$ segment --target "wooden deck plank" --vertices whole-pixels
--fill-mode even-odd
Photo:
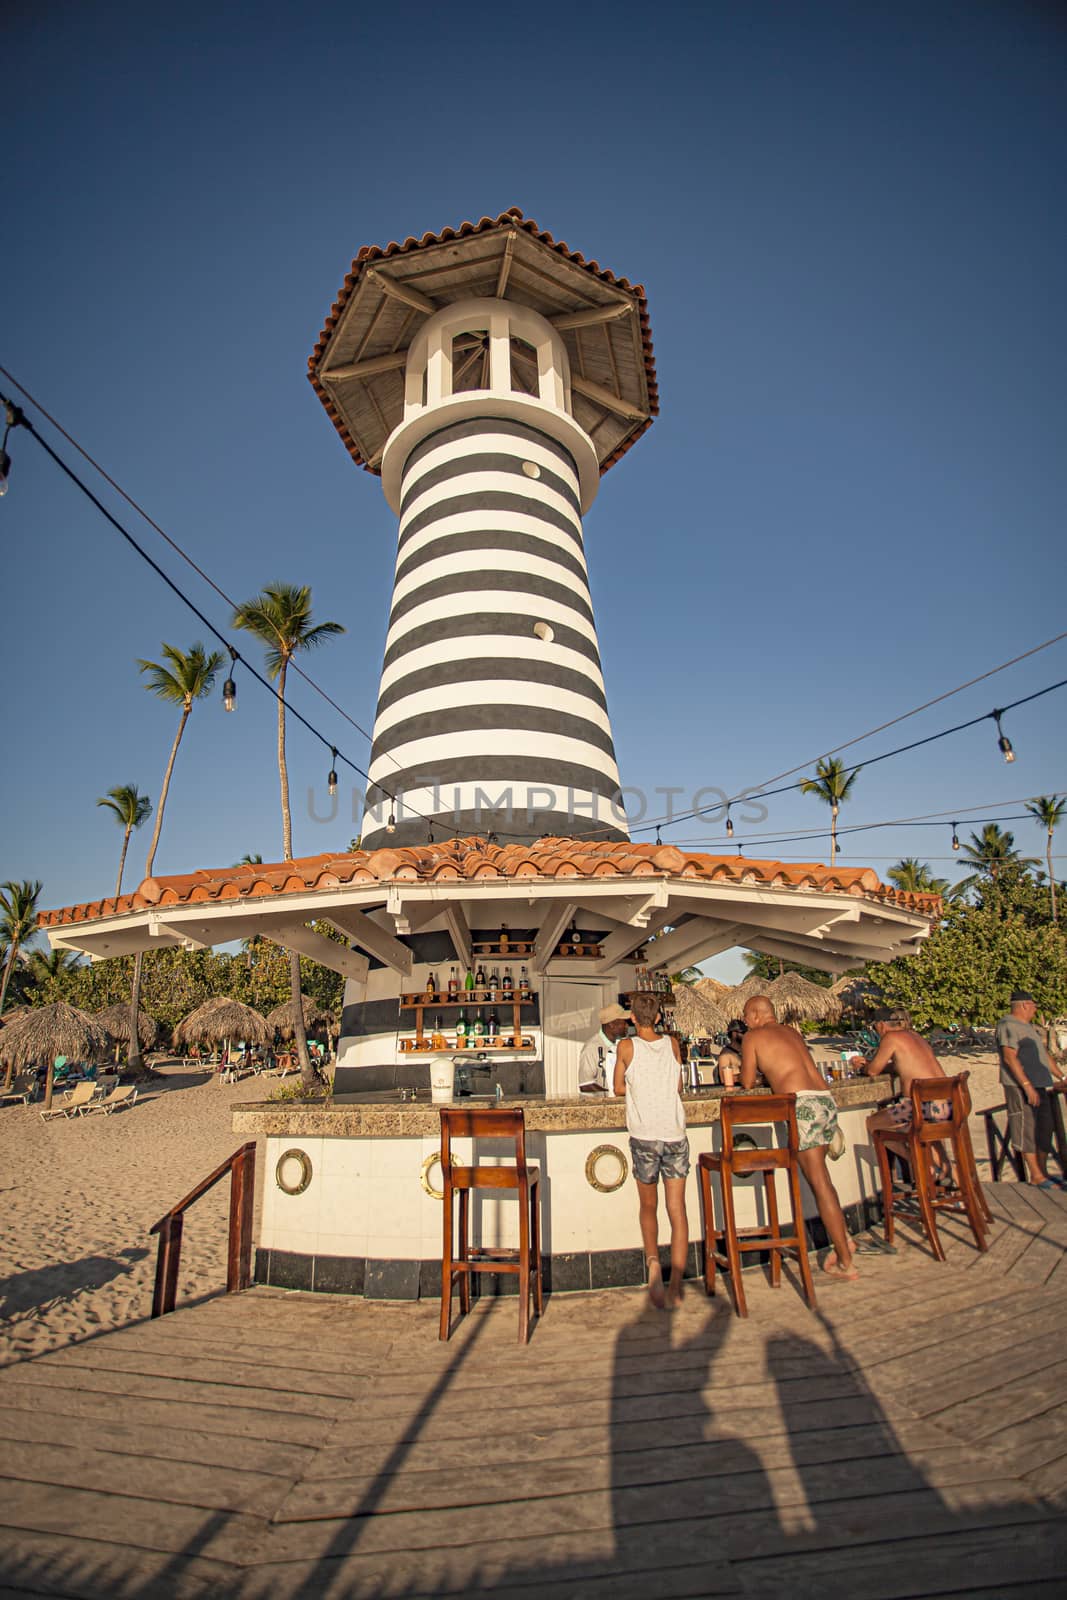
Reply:
[[[89,1393],[172,1401],[222,1410],[229,1407],[246,1408],[254,1396],[255,1409],[287,1416],[294,1410],[306,1417],[331,1418],[343,1401],[304,1392],[296,1384],[286,1393],[233,1386],[185,1377],[174,1377],[162,1374],[149,1376],[112,1370],[104,1366],[60,1369],[41,1361],[6,1369],[0,1380],[0,1392],[9,1394],[23,1387],[44,1394],[51,1391]]]
[[[23,1443],[17,1454],[0,1454],[0,1483],[5,1503],[11,1480],[79,1492],[95,1490],[108,1494],[120,1483],[124,1499],[229,1512],[242,1512],[270,1518],[290,1491],[290,1479],[231,1466],[221,1467],[144,1455],[138,1457],[136,1472],[130,1472],[126,1460],[105,1447],[35,1441]]]
[[[206,1433],[217,1432],[233,1437],[245,1437],[282,1442],[288,1438],[301,1445],[321,1443],[329,1429],[329,1419],[306,1418],[295,1412],[265,1411],[252,1407],[227,1407],[223,1417],[211,1404],[194,1404],[180,1398],[154,1402],[140,1397],[76,1390],[44,1389],[28,1384],[0,1388],[0,1399],[5,1407],[96,1420],[102,1427],[113,1420],[151,1427],[193,1426]]]
[[[1035,1428],[1030,1420],[1009,1425],[988,1436],[988,1444],[996,1450],[1014,1474],[1021,1475],[1067,1453],[1067,1400],[1042,1414],[1040,1428]],[[309,1461],[309,1469],[319,1459],[316,1455]]]
[[[1041,1317],[1011,1325],[1011,1338],[992,1342],[972,1359],[961,1358],[950,1373],[931,1379],[915,1375],[909,1383],[905,1377],[898,1385],[896,1392],[900,1401],[918,1415],[925,1417],[943,1412],[965,1400],[986,1394],[1002,1385],[1006,1379],[1012,1383],[1046,1371],[1058,1352],[1061,1342],[1057,1334],[1062,1325],[1062,1316],[1056,1307]],[[921,1363],[916,1363],[912,1370],[921,1369]]]
[[[958,1436],[984,1441],[1006,1427],[1042,1417],[1057,1410],[1062,1399],[1067,1378],[1067,1361],[1052,1361],[1039,1372],[1021,1381],[1016,1378],[1008,1364],[1004,1365],[1002,1386],[940,1412],[940,1420]]]

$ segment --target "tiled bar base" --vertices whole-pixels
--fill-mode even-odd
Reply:
[[[315,1255],[260,1248],[256,1254],[254,1281],[284,1289],[325,1294],[345,1294],[385,1300],[440,1299],[441,1258],[414,1260]],[[641,1248],[563,1254],[543,1258],[543,1282],[546,1293],[574,1293],[621,1287],[640,1287],[646,1281]],[[515,1276],[473,1275],[472,1290],[473,1298],[513,1296],[518,1293]],[[881,1218],[881,1203],[873,1197],[844,1208],[850,1233],[860,1232]],[[702,1278],[702,1238],[691,1239],[686,1279]],[[828,1243],[820,1220],[808,1219],[806,1226],[811,1248],[822,1249]],[[766,1252],[747,1254],[745,1271],[766,1265]],[[669,1249],[661,1244],[660,1255],[665,1277],[670,1272]]]
[[[304,1291],[406,1300],[439,1295],[442,1222],[439,1113],[429,1103],[402,1103],[388,1096],[362,1098],[331,1106],[275,1103],[234,1108],[235,1132],[260,1136],[263,1163],[262,1210],[257,1241],[256,1281]],[[525,1102],[528,1158],[541,1170],[544,1279],[549,1291],[566,1292],[641,1284],[644,1276],[623,1106],[618,1100],[550,1100],[530,1096]],[[864,1121],[889,1086],[847,1082],[834,1091],[847,1148],[831,1168],[837,1190],[856,1230],[865,1226],[880,1188]],[[704,1228],[696,1174],[698,1154],[718,1146],[719,1096],[686,1097],[692,1164],[686,1195],[691,1231],[698,1236]],[[499,1191],[474,1196],[471,1242],[509,1248],[517,1243],[517,1196]],[[739,1227],[765,1222],[762,1183],[740,1182],[734,1188]],[[498,1141],[479,1141],[476,1153],[467,1138],[456,1143],[456,1159],[464,1164],[512,1158]],[[824,1242],[812,1195],[802,1183],[803,1204],[815,1244]],[[515,1283],[486,1274],[482,1288],[487,1295],[513,1291]],[[788,1194],[781,1174],[777,1184],[782,1215],[788,1215]],[[668,1239],[668,1222],[661,1203],[660,1237]],[[690,1265],[694,1277],[700,1269],[695,1244]],[[756,1135],[769,1142],[769,1127]]]

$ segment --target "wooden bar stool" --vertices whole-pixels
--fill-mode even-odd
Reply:
[[[872,1136],[881,1175],[886,1243],[893,1243],[896,1213],[920,1220],[935,1258],[943,1262],[946,1258],[938,1235],[936,1218],[938,1211],[962,1212],[967,1218],[979,1252],[989,1248],[985,1225],[992,1220],[978,1178],[968,1124],[971,1102],[967,1087],[968,1071],[955,1076],[914,1081],[910,1088],[911,1126],[898,1129],[876,1129]],[[948,1186],[935,1181],[931,1146],[938,1143],[951,1144],[955,1175]],[[894,1192],[889,1155],[905,1161],[911,1174],[911,1189],[902,1194]],[[951,1116],[944,1120],[930,1120],[926,1109],[931,1102],[950,1103]]]
[[[453,1283],[458,1275],[461,1315],[470,1312],[470,1273],[517,1274],[519,1282],[519,1342],[526,1344],[529,1334],[531,1281],[536,1314],[540,1317],[543,1307],[540,1236],[539,1169],[526,1161],[524,1112],[520,1110],[440,1110],[444,1224],[440,1340],[449,1339]],[[519,1244],[517,1250],[482,1247],[471,1248],[469,1233],[469,1203],[471,1190],[518,1190]],[[514,1164],[458,1166],[453,1162],[451,1141],[458,1137],[513,1139],[515,1155]],[[459,1242],[454,1250],[453,1195],[459,1196]]]
[[[756,1249],[770,1251],[770,1279],[772,1286],[780,1287],[782,1251],[795,1251],[799,1265],[804,1295],[809,1306],[814,1306],[814,1288],[808,1259],[797,1162],[798,1142],[794,1094],[765,1096],[725,1096],[721,1102],[722,1143],[720,1153],[703,1153],[698,1158],[698,1174],[705,1225],[704,1254],[706,1292],[713,1296],[716,1265],[728,1271],[736,1314],[744,1318],[748,1313],[741,1273],[741,1252]],[[737,1230],[734,1207],[733,1180],[762,1172],[768,1219],[768,1226]],[[733,1132],[737,1127],[783,1123],[788,1130],[785,1147],[758,1148],[748,1140],[740,1147]],[[793,1217],[789,1233],[781,1233],[775,1175],[780,1171],[787,1171]],[[722,1230],[714,1226],[712,1173],[720,1176],[724,1217]],[[716,1250],[717,1240],[723,1239],[725,1250]]]

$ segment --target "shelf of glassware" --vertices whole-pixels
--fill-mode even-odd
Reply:
[[[460,999],[429,992],[400,995],[401,1026],[398,1033],[398,1050],[403,1056],[419,1058],[462,1053],[485,1053],[497,1059],[537,1056],[540,1048],[539,1004],[537,996],[531,993],[526,998],[516,994],[512,999],[489,999],[490,991],[465,991]],[[491,1042],[493,1036],[467,1034],[462,1045],[454,1035],[453,1042],[437,1048],[429,1042],[439,1030],[425,1028],[426,1011],[442,1014],[464,1011],[502,1011],[511,1014],[511,1028],[494,1036],[499,1040],[520,1038],[522,1044]],[[414,1022],[409,1028],[403,1025],[404,1012],[414,1012]]]

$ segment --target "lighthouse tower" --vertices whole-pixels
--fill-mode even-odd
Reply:
[[[375,723],[362,846],[425,843],[430,823],[439,836],[494,833],[501,842],[533,840],[542,834],[627,838],[587,567],[582,518],[596,495],[599,479],[647,427],[656,409],[655,375],[643,292],[553,240],[516,210],[493,220],[360,252],[311,359],[309,376],[355,460],[382,477],[384,493],[399,519],[395,572]]]

